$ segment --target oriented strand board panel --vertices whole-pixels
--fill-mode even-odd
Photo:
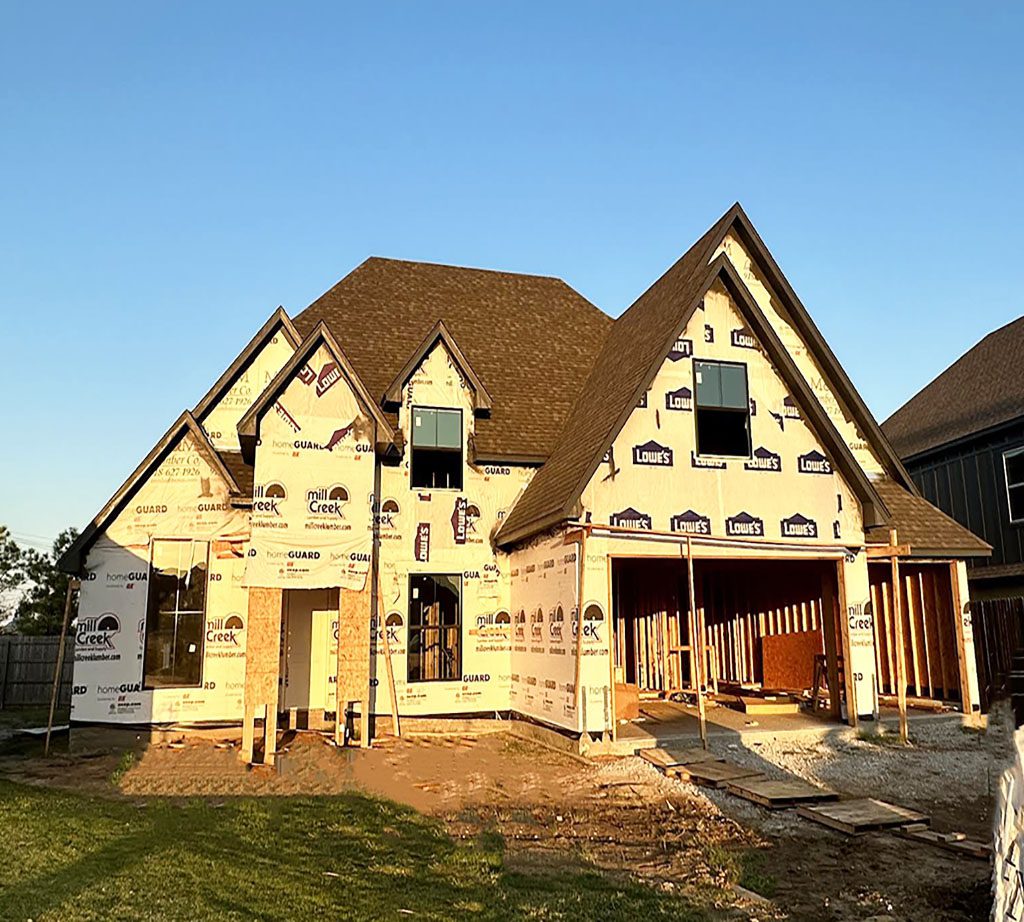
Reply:
[[[780,809],[800,803],[831,801],[838,799],[838,793],[817,787],[797,778],[775,780],[752,777],[729,782],[726,787],[729,792],[769,808]]]
[[[896,805],[868,798],[859,798],[812,806],[803,806],[798,808],[798,813],[805,818],[810,819],[851,835],[869,831],[902,826],[915,823],[927,824],[930,820],[927,815]]]
[[[814,656],[824,652],[821,630],[770,635],[762,637],[763,674],[764,688],[802,690],[812,686],[814,675]]]

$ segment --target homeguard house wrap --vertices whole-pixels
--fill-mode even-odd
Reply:
[[[277,310],[198,404],[179,418],[67,553],[62,565],[81,577],[72,714],[75,722],[122,724],[241,723],[246,758],[272,758],[278,725],[370,731],[370,717],[514,714],[574,735],[613,735],[637,697],[791,690],[824,701],[835,720],[870,716],[916,672],[924,696],[975,710],[978,695],[964,560],[990,547],[924,501],[745,214],[737,204],[615,322],[558,279],[371,258],[293,319]]]

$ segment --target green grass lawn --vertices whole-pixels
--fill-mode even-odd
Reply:
[[[395,804],[354,794],[327,798],[244,798],[223,803],[148,801],[143,804],[76,795],[0,781],[0,828],[4,859],[0,864],[0,918],[5,920],[208,919],[451,919],[471,916],[484,919],[705,919],[704,913],[677,897],[573,867],[528,875],[506,870],[499,837],[487,835],[472,845],[457,845],[435,822]]]

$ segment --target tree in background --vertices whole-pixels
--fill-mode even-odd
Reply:
[[[52,635],[61,633],[69,576],[58,569],[57,562],[78,535],[77,529],[70,528],[60,533],[48,554],[30,548],[20,552],[23,594],[17,605],[11,627],[17,633],[29,635]],[[72,599],[73,612],[76,601]]]
[[[6,526],[0,525],[0,625],[7,621],[13,611],[15,592],[23,581],[22,562],[22,553]]]

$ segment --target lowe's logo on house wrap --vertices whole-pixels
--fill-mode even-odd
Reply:
[[[610,516],[610,524],[614,527],[649,530],[653,529],[651,516],[643,513],[631,507],[620,512],[614,513]]]
[[[735,515],[726,519],[726,532],[728,536],[743,537],[765,537],[763,520],[744,512]]]
[[[698,455],[695,451],[691,451],[691,466],[696,469],[727,469],[727,464],[725,459],[704,457]]]
[[[670,528],[672,532],[694,535],[711,535],[711,522],[709,517],[702,515],[692,509],[677,515],[673,515],[670,519]]]
[[[106,612],[94,618],[79,619],[76,628],[76,647],[82,650],[113,650],[113,637],[120,631],[120,625],[118,617],[113,612]]]
[[[252,507],[254,512],[276,515],[280,515],[279,503],[287,498],[287,491],[284,485],[276,480],[271,483],[254,485]]]
[[[833,473],[833,469],[829,460],[821,453],[815,450],[813,450],[805,454],[798,456],[798,472],[806,474],[818,474],[829,475]]]
[[[757,341],[751,332],[745,328],[733,329],[730,334],[730,341],[732,346],[742,348],[753,349],[757,349]]]
[[[637,465],[660,466],[673,466],[673,454],[672,449],[661,445],[652,439],[644,444],[633,446],[633,463]]]
[[[674,391],[667,392],[665,396],[665,406],[667,410],[678,411],[692,411],[692,392],[690,388],[684,386]]]
[[[786,396],[783,401],[782,408],[782,416],[787,419],[800,420],[801,416],[799,408],[791,396]]]
[[[763,447],[759,447],[753,451],[752,458],[744,463],[744,469],[750,471],[758,471],[781,472],[782,468],[781,461],[781,456]]]
[[[693,355],[693,347],[692,340],[684,338],[678,338],[668,353],[668,358],[673,362],[688,358]]]
[[[781,535],[786,538],[818,538],[817,522],[797,513],[788,518],[782,519],[780,523]]]

